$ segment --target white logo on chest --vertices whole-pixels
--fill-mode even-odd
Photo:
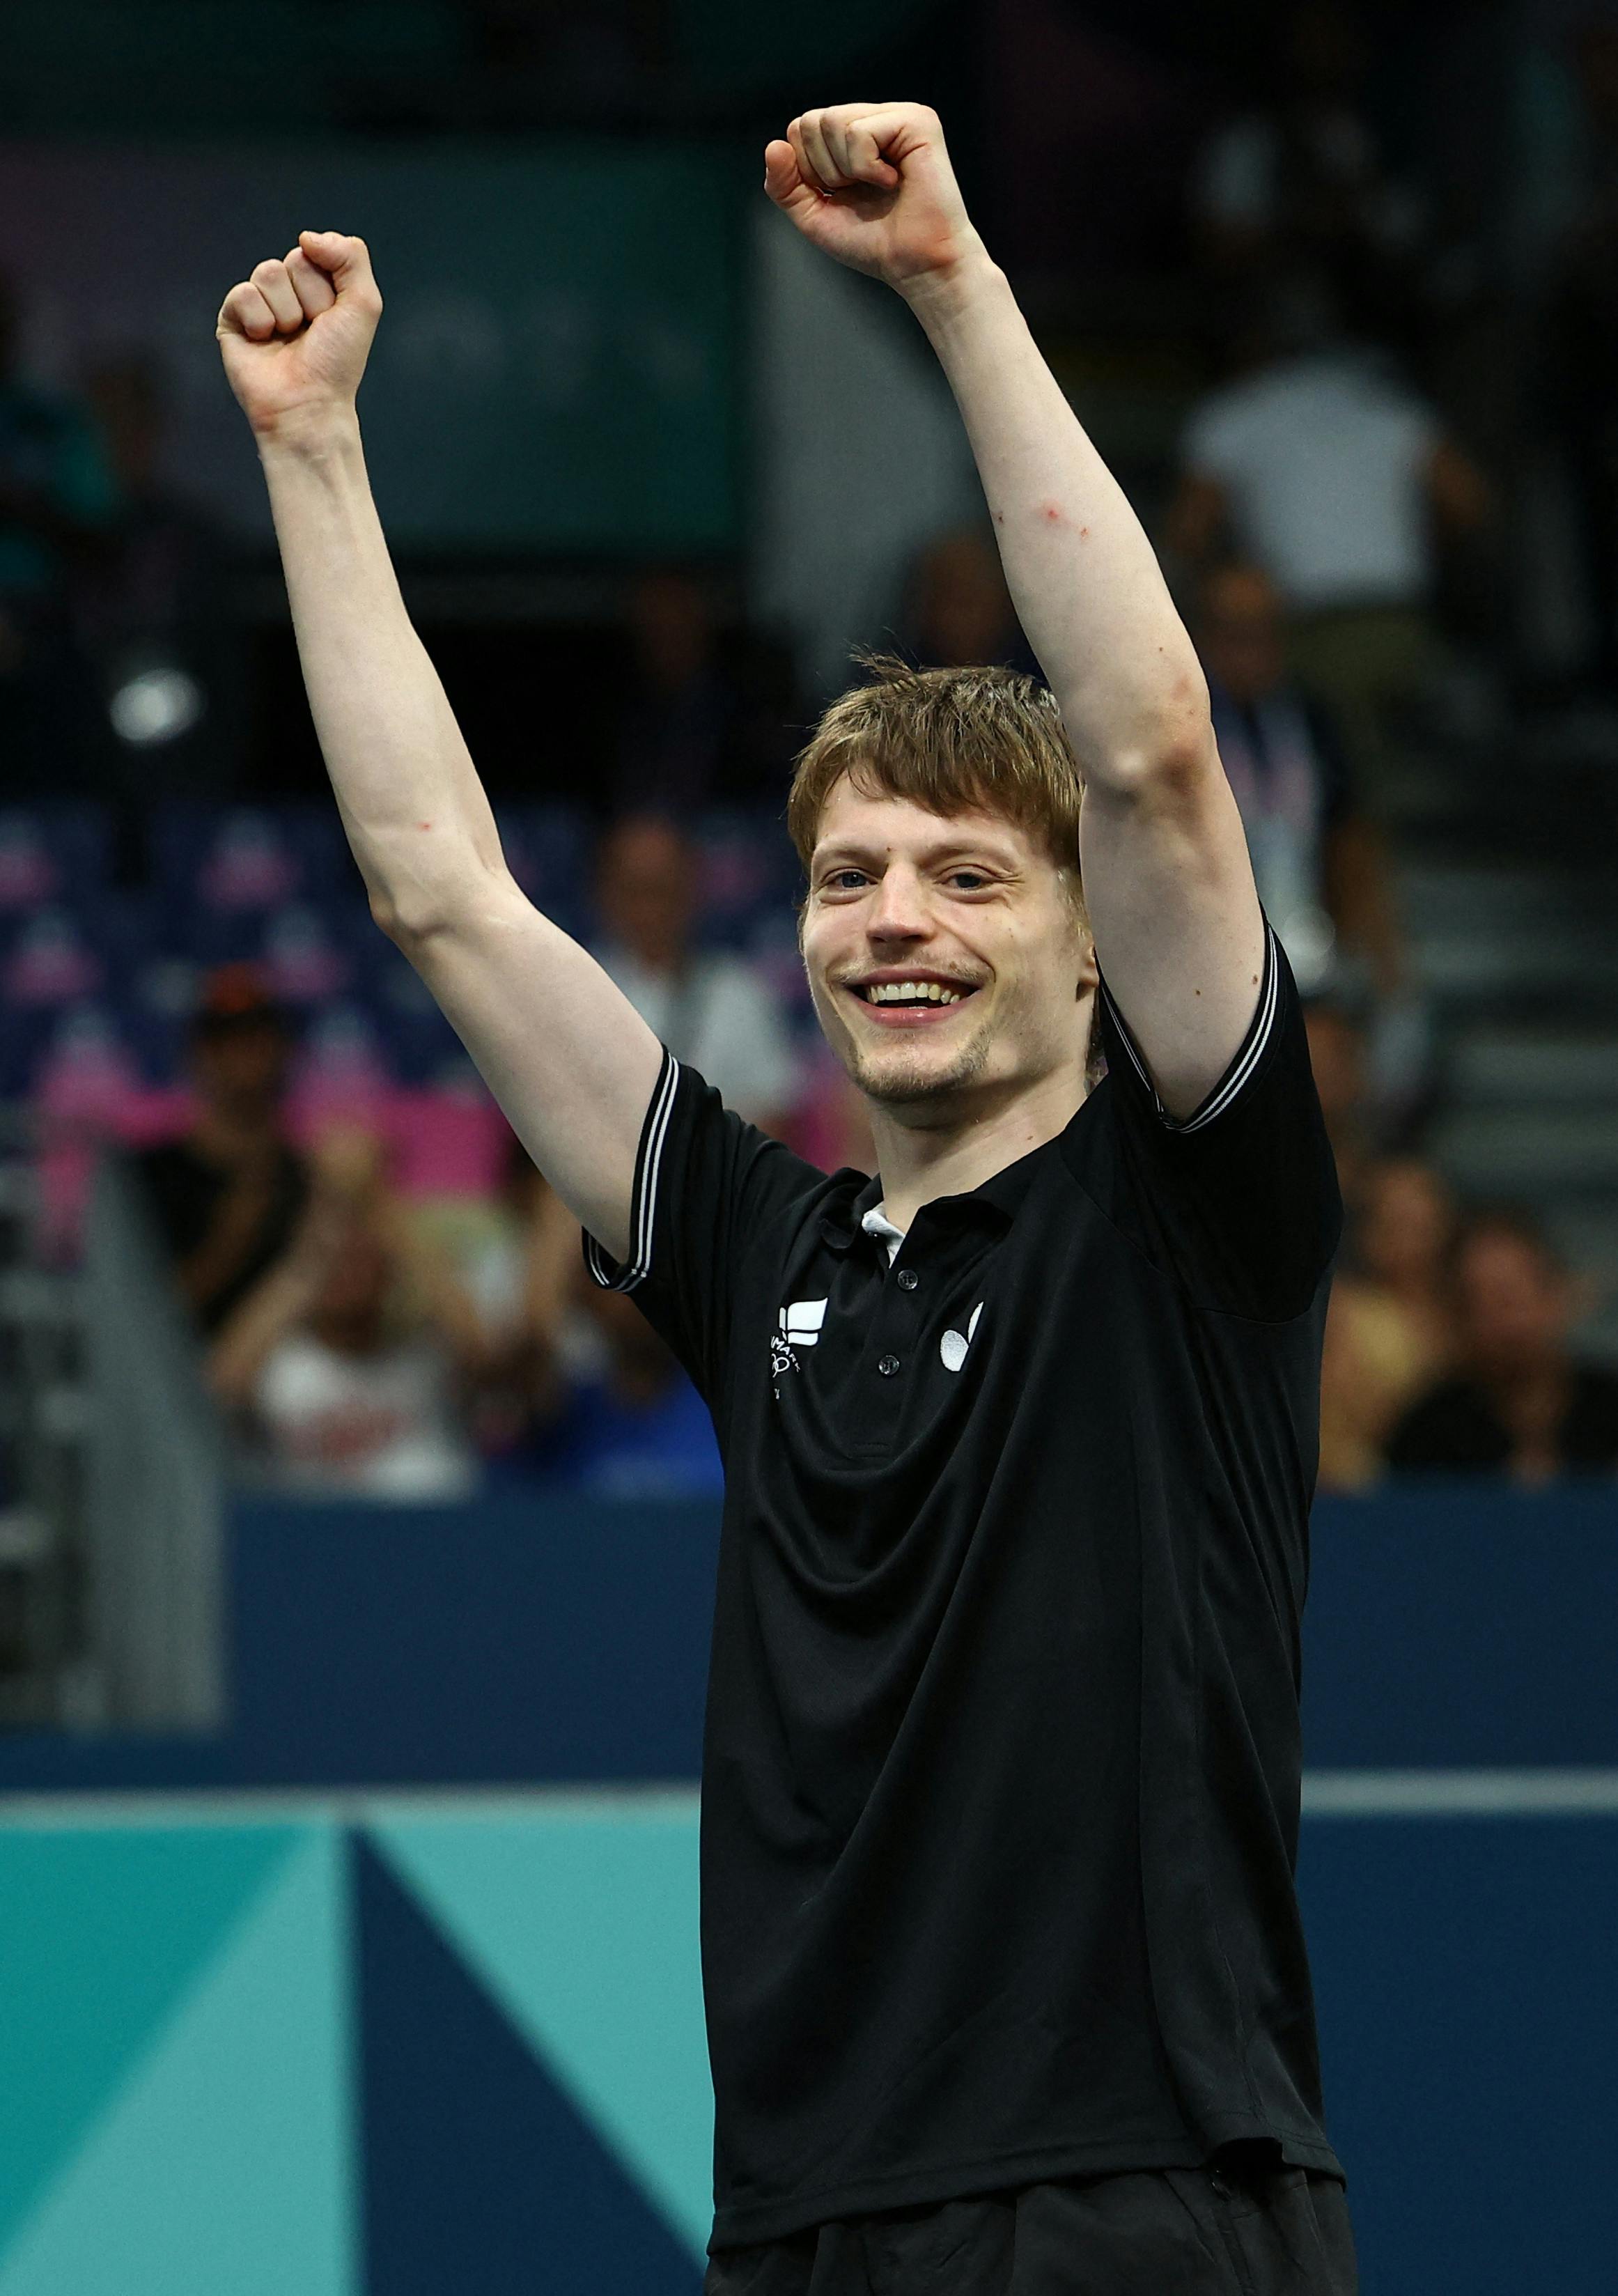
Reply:
[[[954,1329],[946,1330],[940,1340],[940,1353],[944,1367],[952,1373],[957,1372],[962,1367],[983,1311],[981,1301],[973,1311],[964,1335]]]
[[[792,1302],[779,1311],[780,1330],[789,1343],[795,1346],[810,1347],[817,1344],[823,1324],[829,1301],[825,1299],[815,1300]]]

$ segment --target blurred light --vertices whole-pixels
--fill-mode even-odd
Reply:
[[[147,747],[175,740],[195,726],[204,714],[206,701],[198,681],[186,671],[171,664],[145,669],[128,677],[112,694],[108,709],[113,729],[121,740],[134,746]]]

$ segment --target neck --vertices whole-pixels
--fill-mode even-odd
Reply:
[[[907,1229],[920,1206],[937,1198],[966,1193],[1061,1134],[1087,1095],[1083,1065],[1062,1068],[994,1105],[980,1103],[955,1122],[919,1128],[878,1103],[868,1102],[887,1217],[899,1228]]]

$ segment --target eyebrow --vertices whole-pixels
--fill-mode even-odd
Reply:
[[[1008,868],[1018,866],[1017,858],[993,841],[981,838],[958,838],[925,849],[917,858],[923,863],[936,862],[968,855],[977,856]],[[841,840],[816,851],[813,857],[814,867],[875,860],[880,863],[892,858],[888,849],[851,840]]]

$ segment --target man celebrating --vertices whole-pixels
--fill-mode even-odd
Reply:
[[[1056,698],[1003,669],[910,671],[893,662],[831,709],[800,760],[789,819],[809,875],[801,942],[821,1023],[870,1107],[879,1175],[821,1174],[746,1124],[662,1047],[592,960],[519,894],[444,695],[404,612],[365,482],[353,400],[380,305],[361,242],[314,234],[229,294],[219,325],[228,373],[260,440],[315,721],[375,913],[429,981],[540,1166],[583,1222],[596,1279],[630,1291],[708,1399],[728,1473],[703,1772],[704,1974],[717,2114],[709,2296],[1287,2296],[1354,2286],[1340,2169],[1322,2132],[1311,1995],[1292,1883],[1300,1795],[1297,1669],[1325,1285],[1340,1212],[1290,975],[1261,913],[1197,661],[1139,524],[1063,399],[962,208],[936,118],[915,105],[846,105],[805,115],[765,154],[768,193],[807,238],[904,295],[943,360],[970,433],[1016,604]]]

